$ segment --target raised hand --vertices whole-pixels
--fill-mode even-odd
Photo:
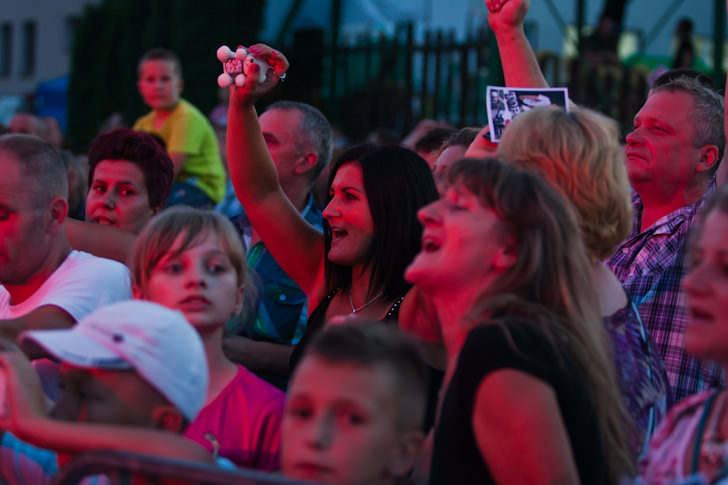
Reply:
[[[463,157],[484,158],[497,156],[498,144],[490,140],[490,130],[488,125],[487,125],[481,129],[481,130],[473,141],[468,147]]]
[[[239,104],[243,106],[252,106],[258,99],[272,90],[280,80],[284,78],[289,65],[288,61],[282,53],[264,44],[255,44],[249,48],[249,51],[269,66],[269,72],[264,81],[260,83],[256,82],[246,82],[244,87],[231,86],[231,104]],[[252,81],[257,78],[260,68],[257,64],[252,64],[249,68],[248,74]]]
[[[530,0],[485,0],[485,4],[488,9],[488,21],[491,28],[495,33],[522,28],[525,17],[530,5]]]

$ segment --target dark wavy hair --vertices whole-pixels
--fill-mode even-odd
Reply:
[[[104,160],[124,160],[134,164],[142,170],[149,200],[149,204],[152,209],[160,209],[164,208],[170,192],[174,176],[173,164],[165,148],[151,135],[130,129],[120,128],[99,135],[91,142],[88,153],[89,175],[88,179],[89,187],[93,184],[94,171],[98,163]]]
[[[426,161],[414,152],[401,146],[390,146],[360,145],[348,149],[332,164],[328,186],[330,187],[339,168],[346,163],[354,162],[362,166],[363,182],[374,226],[373,240],[366,259],[366,265],[371,268],[368,298],[372,297],[381,291],[385,299],[391,301],[403,296],[411,286],[404,278],[404,270],[420,250],[422,228],[417,219],[417,210],[439,197],[430,168]],[[349,289],[352,281],[351,267],[338,265],[330,262],[326,257],[326,277],[330,291],[336,288]],[[329,225],[325,221],[324,228],[326,255],[330,249],[332,236]]]

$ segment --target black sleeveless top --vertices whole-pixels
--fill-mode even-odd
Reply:
[[[535,377],[550,387],[556,397],[581,483],[598,485],[607,483],[606,457],[601,430],[587,384],[570,355],[562,344],[552,343],[541,329],[533,323],[507,317],[502,325],[493,323],[476,326],[468,333],[459,355],[457,365],[443,400],[438,423],[435,428],[430,485],[467,483],[496,484],[487,463],[480,451],[472,424],[477,393],[483,380],[492,373],[505,368],[518,370]]]
[[[310,341],[324,326],[326,313],[332,299],[342,288],[337,288],[328,294],[326,298],[322,300],[309,316],[304,334],[294,348],[289,363],[289,375],[292,375]],[[397,322],[400,307],[405,295],[401,295],[392,305],[382,320],[384,322]]]

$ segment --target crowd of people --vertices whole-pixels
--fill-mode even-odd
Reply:
[[[52,122],[20,114],[0,140],[0,359],[0,484],[48,484],[85,451],[106,450],[231,471],[230,478],[261,471],[258,479],[360,484],[429,483],[718,483],[728,479],[728,393],[724,390],[728,351],[728,192],[723,99],[701,73],[683,69],[667,71],[654,82],[623,145],[615,121],[581,106],[532,108],[510,121],[499,143],[491,141],[488,126],[456,128],[426,121],[398,145],[361,144],[335,152],[331,125],[318,109],[297,101],[277,101],[259,116],[254,105],[283,79],[289,66],[285,54],[259,43],[249,49],[270,71],[263,82],[230,87],[228,108],[209,119],[182,97],[182,66],[174,53],[157,47],[141,57],[137,88],[151,111],[129,127],[100,132],[83,160],[63,151]],[[523,30],[529,0],[485,0],[508,87],[548,87]]]

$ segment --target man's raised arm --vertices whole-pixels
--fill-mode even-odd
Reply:
[[[488,22],[496,37],[503,69],[507,86],[542,88],[549,87],[525,34],[524,27],[524,20],[530,4],[530,0],[485,0],[485,4],[488,9]]]

